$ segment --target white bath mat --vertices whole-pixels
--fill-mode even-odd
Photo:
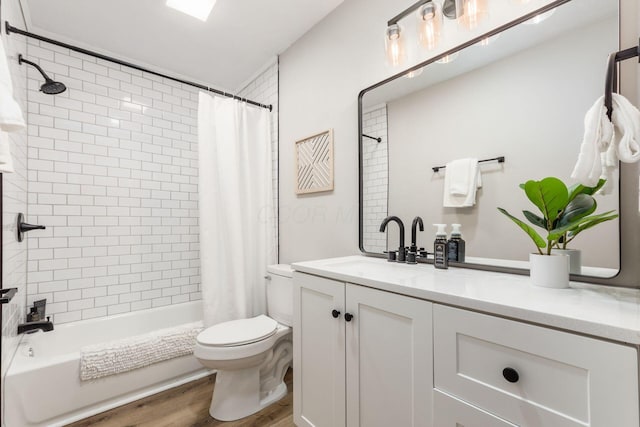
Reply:
[[[81,349],[80,372],[81,380],[86,381],[129,371],[163,361],[193,353],[197,335],[203,328],[203,322],[199,321],[170,328],[158,330],[150,333],[114,341],[86,346]]]

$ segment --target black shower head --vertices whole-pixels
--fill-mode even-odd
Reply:
[[[44,71],[39,65],[23,58],[21,53],[18,58],[21,65],[23,62],[33,66],[41,73],[45,80],[45,83],[41,85],[41,91],[46,94],[50,95],[54,95],[62,93],[66,90],[66,86],[63,83],[52,80]]]

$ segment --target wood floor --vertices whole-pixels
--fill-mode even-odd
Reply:
[[[136,426],[147,427],[180,427],[184,426],[195,427],[204,426],[251,427],[293,427],[293,403],[292,370],[290,369],[284,378],[288,388],[288,394],[278,402],[251,416],[241,420],[232,422],[222,422],[212,419],[208,412],[215,380],[215,375],[210,376],[181,386],[131,403],[77,422],[69,425],[69,427],[132,427]]]

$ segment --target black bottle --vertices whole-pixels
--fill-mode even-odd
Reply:
[[[462,238],[460,229],[461,225],[459,224],[452,224],[453,229],[451,233],[451,237],[448,243],[448,261],[463,262],[465,261],[465,242]]]
[[[448,251],[449,246],[445,229],[446,225],[444,224],[432,224],[438,228],[436,234],[436,238],[434,242],[434,264],[435,268],[444,269],[448,268]]]

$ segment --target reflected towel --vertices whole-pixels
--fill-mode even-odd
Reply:
[[[471,158],[457,160],[447,163],[445,171],[443,207],[471,207],[475,205],[477,189],[481,187],[481,177],[477,159]]]
[[[87,346],[81,349],[80,374],[81,380],[86,381],[129,371],[163,361],[193,353],[197,335],[203,328],[203,322],[199,321],[170,328],[163,329],[146,334],[127,338],[115,341]]]
[[[7,132],[12,132],[25,128],[25,123],[22,112],[20,107],[13,97],[13,88],[5,51],[2,40],[0,38],[0,130]]]

